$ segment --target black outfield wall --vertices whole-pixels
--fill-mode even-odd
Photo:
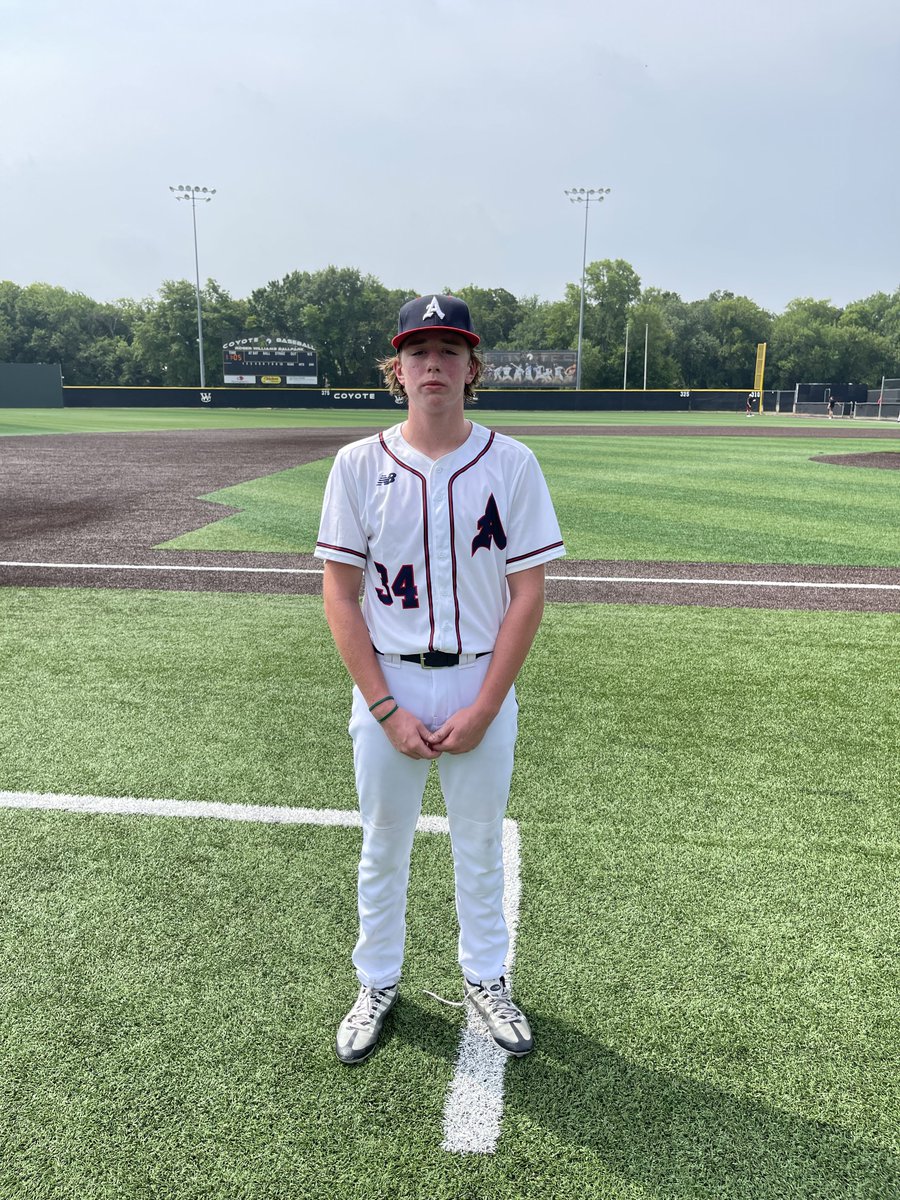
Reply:
[[[395,400],[385,389],[346,389],[242,387],[182,388],[64,387],[65,407],[259,408],[270,409],[312,408],[339,409],[396,409]],[[748,392],[728,390],[678,391],[609,390],[605,391],[484,389],[478,392],[479,405],[485,410],[592,411],[745,411]],[[765,408],[774,409],[774,395],[766,392]]]

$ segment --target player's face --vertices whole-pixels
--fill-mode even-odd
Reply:
[[[464,403],[464,386],[474,378],[478,366],[472,359],[469,343],[460,335],[437,330],[431,330],[412,335],[402,344],[395,367],[395,372],[407,395],[410,404],[431,411]]]

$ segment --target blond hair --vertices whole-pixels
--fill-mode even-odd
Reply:
[[[377,366],[381,374],[386,388],[393,397],[396,405],[402,405],[408,402],[407,395],[397,376],[394,368],[400,357],[400,349],[394,354],[385,356],[377,360]],[[476,391],[483,374],[483,364],[481,359],[474,349],[470,347],[470,360],[476,364],[475,374],[471,382],[465,384],[464,393],[464,403],[469,406],[477,403]]]

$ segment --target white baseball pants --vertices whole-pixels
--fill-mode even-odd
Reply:
[[[412,843],[431,760],[413,760],[395,750],[355,687],[349,731],[353,741],[355,773],[363,830],[363,843],[358,875],[359,938],[352,957],[360,983],[376,988],[394,985],[401,976],[406,932],[406,903]],[[517,729],[517,702],[512,688],[478,748],[464,755],[443,754],[436,760],[449,823],[455,874],[456,907],[459,924],[458,956],[463,973],[472,981],[496,978],[504,973],[509,937],[503,914],[503,882],[502,825],[508,799]],[[389,691],[400,705],[418,716],[432,730],[437,728],[455,711],[474,702],[491,660],[490,654],[458,667],[428,669],[389,655],[381,658]]]

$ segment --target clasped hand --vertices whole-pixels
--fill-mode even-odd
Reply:
[[[416,759],[435,759],[442,753],[463,754],[475,749],[481,742],[490,723],[490,718],[481,713],[472,705],[455,711],[437,730],[432,731],[410,712],[400,707],[386,722],[382,727],[395,749],[407,756]]]

